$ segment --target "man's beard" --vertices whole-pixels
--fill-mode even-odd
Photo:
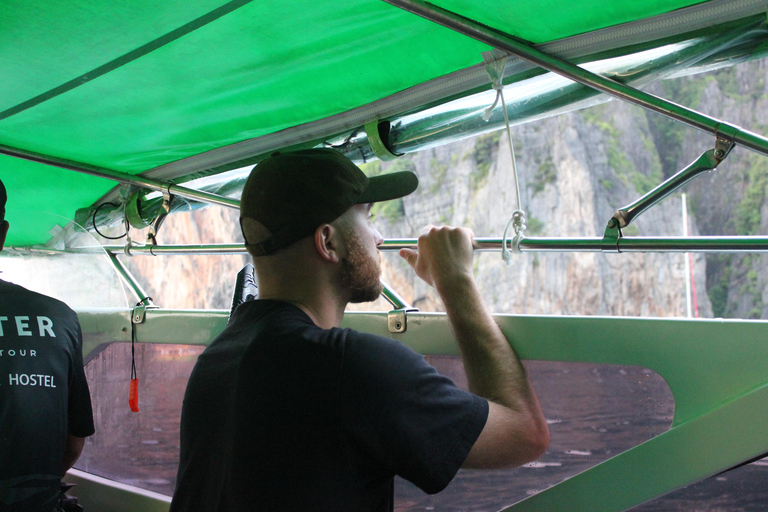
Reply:
[[[379,259],[370,256],[357,235],[350,230],[344,230],[343,234],[348,252],[347,257],[341,258],[341,281],[343,289],[350,294],[349,302],[354,303],[368,302],[376,300],[382,292],[382,286],[379,279],[381,274]]]

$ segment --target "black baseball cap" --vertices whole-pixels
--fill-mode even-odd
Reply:
[[[418,187],[418,179],[415,174],[409,171],[390,173],[369,178],[353,163],[339,152],[329,149],[311,149],[294,152],[274,154],[255,166],[245,184],[240,203],[240,219],[249,218],[256,220],[270,231],[271,237],[258,242],[246,240],[246,246],[252,254],[258,256],[270,254],[312,234],[318,226],[335,220],[355,204],[363,204],[396,199],[412,193]]]

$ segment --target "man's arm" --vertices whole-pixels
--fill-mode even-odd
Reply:
[[[64,475],[74,464],[78,459],[82,452],[85,442],[85,438],[78,437],[68,434],[68,436],[64,451],[62,465],[62,475]]]
[[[461,352],[470,391],[489,400],[489,415],[485,426],[466,459],[463,467],[482,468],[493,468],[517,466],[534,460],[543,454],[549,442],[549,432],[537,398],[524,369],[514,351],[497,325],[483,301],[476,284],[472,271],[473,252],[471,231],[465,228],[426,226],[419,237],[418,252],[404,248],[400,253],[409,263],[420,277],[435,288],[445,304],[447,315]]]

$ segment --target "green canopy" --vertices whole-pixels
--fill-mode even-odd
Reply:
[[[136,175],[214,150],[342,114],[481,63],[490,47],[378,0],[275,0],[271,2],[206,0],[84,0],[62,1],[8,0],[0,4],[0,146],[62,160]],[[702,2],[695,0],[636,0],[628,3],[595,0],[439,0],[434,4],[531,43],[545,43],[667,13]],[[7,244],[18,246],[45,244],[50,238],[50,217],[35,214],[46,211],[70,220],[78,209],[90,206],[116,186],[115,182],[0,154],[0,175],[9,192],[8,219],[13,225]],[[184,166],[173,179],[184,181]]]

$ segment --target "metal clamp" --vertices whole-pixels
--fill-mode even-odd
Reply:
[[[382,288],[382,295],[395,309],[388,313],[388,328],[390,333],[402,333],[406,331],[407,327],[407,312],[419,312],[418,308],[415,308],[408,304],[401,296],[385,283],[381,280]]]
[[[403,308],[390,311],[388,314],[388,328],[390,333],[404,333],[407,329],[407,312],[418,312],[418,308]]]
[[[144,323],[146,316],[146,309],[159,309],[159,306],[155,305],[151,297],[146,297],[140,301],[134,308],[131,316],[132,320],[132,324],[140,324]]]
[[[389,134],[389,122],[386,121],[375,120],[365,124],[364,128],[371,148],[376,156],[382,161],[391,161],[403,155],[393,153],[382,138],[382,130],[385,134]]]
[[[146,239],[146,244],[157,245],[157,234],[161,226],[171,209],[171,205],[175,197],[170,192],[170,186],[165,185],[162,192],[163,198],[162,205],[164,212],[158,215],[149,227]]]
[[[726,158],[735,145],[735,137],[740,132],[739,128],[722,122],[717,128],[716,133],[716,143],[714,151],[714,156],[718,164]]]
[[[602,252],[611,252],[616,253],[620,252],[619,247],[619,241],[623,235],[621,231],[620,224],[617,219],[612,217],[608,222],[605,232],[600,244]]]

